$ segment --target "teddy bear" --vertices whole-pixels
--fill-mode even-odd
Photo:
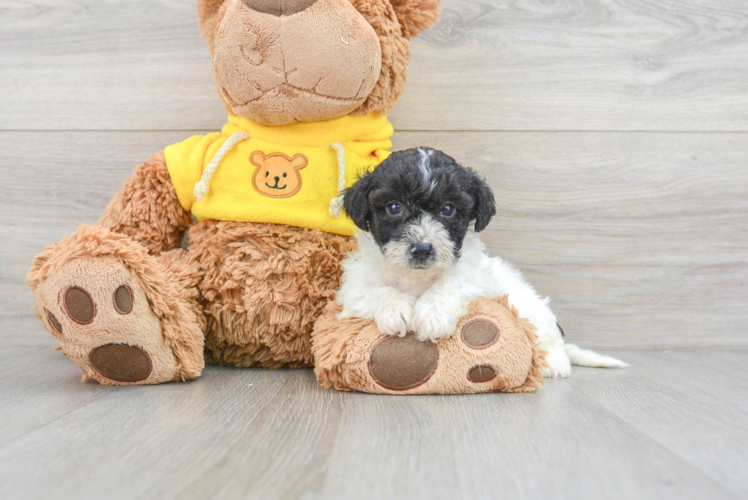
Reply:
[[[310,367],[313,363],[310,335],[316,321],[332,300],[339,285],[342,257],[352,248],[354,225],[343,213],[341,194],[364,170],[375,167],[389,155],[393,129],[385,116],[404,89],[410,39],[437,21],[439,0],[198,0],[198,20],[212,56],[212,70],[217,89],[229,117],[221,132],[191,137],[154,155],[137,167],[95,225],[85,225],[37,255],[27,276],[44,327],[59,340],[63,353],[83,371],[83,378],[110,385],[151,384],[195,379],[207,363],[243,367]]]

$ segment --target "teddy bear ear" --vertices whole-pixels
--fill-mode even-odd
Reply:
[[[265,154],[260,151],[254,151],[250,156],[250,162],[256,166],[257,167],[262,167],[266,159],[266,158]]]
[[[291,164],[292,168],[298,170],[302,169],[306,167],[308,163],[307,157],[301,154],[296,154],[291,160]]]
[[[440,0],[390,0],[402,29],[403,34],[406,38],[410,38],[414,37],[421,32],[433,26],[439,18],[440,11],[439,6]]]
[[[225,3],[226,0],[198,0],[197,7],[199,24],[204,37],[212,37],[216,27],[216,19],[221,6]]]

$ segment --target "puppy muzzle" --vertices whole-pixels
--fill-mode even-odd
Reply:
[[[427,242],[418,242],[410,244],[409,250],[411,267],[418,267],[416,268],[428,267],[430,263],[434,260],[434,248],[432,244]]]

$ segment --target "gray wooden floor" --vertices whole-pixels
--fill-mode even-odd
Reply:
[[[0,0],[0,457],[0,499],[60,498],[459,499],[748,498],[748,331],[748,0],[443,0],[442,21],[412,42],[408,87],[390,116],[395,128],[395,149],[424,145],[436,146],[485,174],[496,192],[500,212],[484,234],[490,250],[517,264],[552,305],[571,340],[630,361],[629,370],[575,369],[571,379],[551,381],[535,394],[446,397],[381,397],[322,390],[308,371],[241,370],[209,367],[197,382],[141,388],[110,388],[80,381],[80,371],[52,348],[56,343],[30,311],[34,301],[22,280],[35,254],[82,223],[93,223],[136,164],[155,152],[190,135],[220,129],[226,118],[212,82],[209,53],[199,36],[193,0]]]
[[[209,367],[198,382],[150,387],[114,388],[79,382],[77,368],[51,349],[36,347],[6,347],[0,350],[0,498],[108,498],[168,499],[172,498],[439,499],[545,498],[715,499],[748,497],[748,385],[744,373],[748,349],[620,351],[614,353],[634,365],[628,370],[575,369],[573,378],[549,381],[545,389],[529,395],[492,394],[451,397],[394,397],[335,392],[318,387],[310,370],[278,371]]]

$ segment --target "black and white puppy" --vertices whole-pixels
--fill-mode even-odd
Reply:
[[[508,293],[509,303],[537,327],[540,347],[548,352],[549,367],[543,374],[547,377],[565,377],[571,374],[571,364],[601,367],[623,367],[625,363],[566,343],[546,299],[542,299],[516,268],[499,258],[489,256],[477,233],[486,228],[495,213],[494,195],[484,179],[471,169],[460,166],[455,160],[442,152],[427,147],[395,152],[375,170],[367,173],[345,193],[344,208],[361,232],[357,233],[358,250],[348,255],[343,262],[343,277],[337,300],[343,308],[340,317],[358,317],[375,320],[381,333],[402,336],[413,330],[421,340],[435,340],[452,335],[471,301],[480,297],[495,298]]]

